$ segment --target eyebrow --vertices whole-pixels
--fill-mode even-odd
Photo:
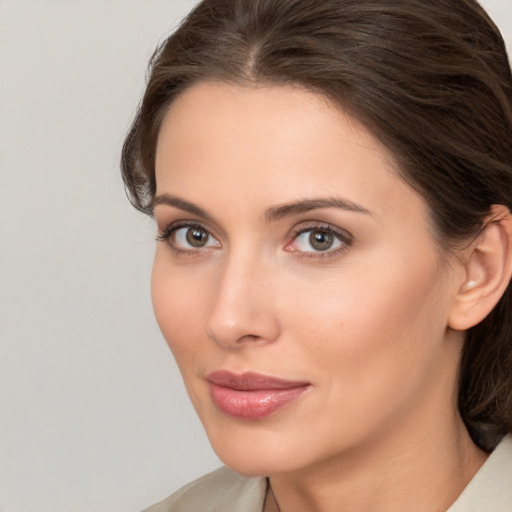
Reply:
[[[304,213],[318,209],[327,208],[336,208],[358,213],[373,215],[372,212],[358,204],[341,198],[332,197],[326,198],[316,198],[300,200],[272,207],[266,210],[264,216],[265,222],[273,222],[288,216]],[[152,203],[152,207],[163,205],[174,207],[212,221],[212,217],[207,211],[191,202],[185,200],[175,196],[163,193],[155,197]]]
[[[174,207],[179,209],[206,219],[211,220],[212,216],[205,210],[198,206],[190,202],[173,195],[165,194],[157,195],[152,202],[152,209],[158,205],[164,205]]]
[[[329,197],[327,198],[317,198],[301,200],[285,204],[270,208],[266,211],[264,217],[267,222],[276,221],[284,217],[307,212],[318,209],[327,208],[336,208],[358,213],[369,214],[369,215],[373,214],[369,210],[356,203],[341,198],[333,197]]]

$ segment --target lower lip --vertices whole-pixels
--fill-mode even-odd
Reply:
[[[266,417],[292,402],[301,396],[310,386],[306,385],[292,388],[280,389],[246,390],[238,390],[210,383],[210,390],[213,402],[221,411],[227,415],[241,419],[254,420]]]

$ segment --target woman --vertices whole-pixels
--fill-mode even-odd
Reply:
[[[228,467],[201,478],[150,509],[155,511],[432,511],[512,511],[512,294],[512,79],[503,41],[496,27],[475,0],[203,0],[153,56],[146,92],[123,149],[123,174],[133,205],[156,219],[159,234],[151,283],[157,321],[176,359],[189,394],[215,451]]]

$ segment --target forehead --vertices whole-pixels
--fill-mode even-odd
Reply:
[[[157,193],[165,192],[183,196],[196,202],[211,201],[212,189],[223,197],[242,206],[257,198],[269,206],[313,195],[317,197],[338,194],[377,212],[398,207],[398,202],[390,202],[390,197],[413,198],[421,203],[421,199],[398,175],[392,155],[363,125],[322,96],[294,86],[242,87],[220,83],[208,82],[196,85],[178,97],[164,118],[158,140],[156,156]]]

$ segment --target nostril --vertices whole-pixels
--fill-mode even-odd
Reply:
[[[249,342],[255,342],[262,339],[258,336],[250,334],[249,334],[241,337],[238,341],[238,343]]]
[[[275,341],[279,335],[279,329],[277,324],[277,320],[268,314],[266,318],[261,317],[256,319],[230,323],[229,324],[211,323],[206,327],[206,333],[209,338],[218,345],[230,349],[237,349],[252,344],[264,344]],[[245,325],[251,323],[254,325]]]

